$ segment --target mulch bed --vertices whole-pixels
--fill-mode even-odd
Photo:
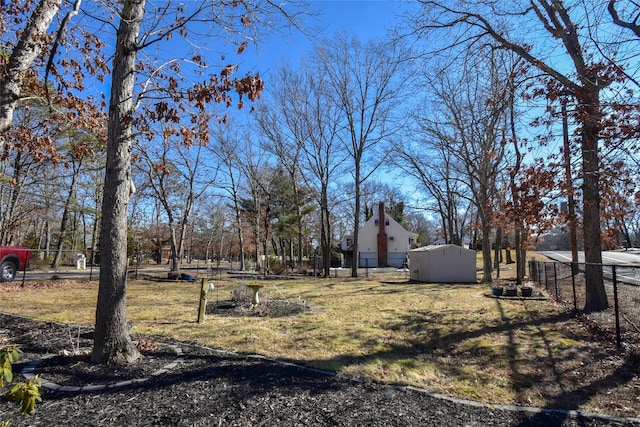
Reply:
[[[235,317],[239,316],[254,317],[285,317],[298,315],[310,309],[308,305],[300,303],[293,303],[286,301],[269,299],[261,303],[257,306],[253,306],[250,301],[246,301],[233,299],[211,302],[207,303],[206,312],[207,315],[214,315],[226,317]]]
[[[18,344],[22,352],[20,361],[14,367],[15,373],[46,355],[56,355],[41,362],[34,371],[44,379],[59,385],[106,384],[126,383],[122,386],[108,387],[96,392],[67,392],[46,388],[42,390],[43,402],[38,405],[36,413],[28,417],[22,416],[11,402],[0,402],[0,421],[10,421],[10,426],[165,426],[386,426],[444,425],[449,426],[640,426],[640,421],[606,417],[582,416],[563,411],[512,410],[501,406],[488,406],[438,397],[423,391],[374,383],[365,379],[345,377],[259,356],[232,353],[160,337],[132,337],[140,343],[144,357],[140,362],[124,369],[117,369],[93,365],[75,350],[91,347],[92,331],[86,328],[32,320],[0,313],[0,345]],[[176,361],[178,348],[181,353],[180,361],[161,375],[150,375]],[[232,315],[229,301],[224,303],[225,315]],[[146,381],[132,382],[126,380],[149,377]],[[284,315],[282,306],[277,306],[280,315]]]

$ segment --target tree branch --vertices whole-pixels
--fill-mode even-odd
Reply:
[[[615,4],[617,0],[609,0],[608,4],[607,9],[613,20],[614,24],[630,30],[638,37],[640,37],[640,25],[637,24],[637,18],[632,22],[628,22],[624,21],[620,18],[618,13],[615,8]]]
[[[49,94],[48,84],[50,71],[59,45],[63,34],[66,28],[66,26],[72,17],[78,14],[78,13],[82,0],[76,0],[73,9],[68,12],[63,19],[58,30],[52,47],[50,51],[47,63],[45,70],[44,79],[44,86],[48,105],[51,106],[50,93]]]

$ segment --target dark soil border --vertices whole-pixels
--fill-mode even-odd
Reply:
[[[111,425],[152,426],[162,425],[185,426],[223,425],[228,426],[370,426],[374,427],[430,425],[467,426],[640,426],[640,419],[619,418],[562,409],[547,409],[486,404],[446,397],[413,387],[378,384],[363,378],[351,378],[257,355],[240,354],[159,337],[144,338],[183,349],[184,362],[163,373],[144,382],[134,382],[115,388],[91,392],[43,390],[43,401],[33,416],[23,417],[12,403],[0,402],[0,421],[10,421],[11,426],[40,426],[63,425],[68,426]],[[50,322],[39,322],[24,318],[0,313],[0,340],[18,344],[23,352],[22,358],[15,368],[19,372],[29,363],[69,345],[69,326]],[[90,334],[83,333],[81,340],[90,340]]]

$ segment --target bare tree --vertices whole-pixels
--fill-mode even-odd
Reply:
[[[450,7],[434,1],[422,1],[423,11],[416,23],[418,30],[431,31],[439,29],[451,29],[458,32],[449,47],[464,44],[475,46],[482,40],[491,40],[499,47],[514,52],[535,68],[546,75],[548,80],[544,94],[553,98],[563,91],[577,99],[576,119],[581,127],[582,140],[581,145],[583,176],[583,226],[586,268],[586,297],[585,312],[600,310],[608,307],[602,272],[602,244],[601,239],[599,179],[599,150],[598,143],[602,122],[601,92],[616,80],[617,69],[609,69],[592,56],[585,44],[588,40],[581,26],[576,24],[577,18],[572,16],[586,11],[553,0],[531,0],[525,3],[512,2],[490,3],[471,1],[460,2],[459,7]],[[552,49],[555,53],[554,58],[562,54],[568,61],[551,62],[549,54]],[[560,63],[571,66],[571,71],[558,67]]]
[[[517,184],[516,179],[521,169],[523,156],[520,150],[520,142],[517,136],[515,113],[515,85],[512,84],[509,93],[508,103],[509,115],[509,127],[513,146],[514,162],[509,169],[509,187],[511,192],[512,204],[516,212],[513,217],[514,231],[514,242],[516,257],[516,284],[520,285],[524,279],[525,273],[525,261],[523,243],[524,226],[521,216],[521,203],[520,190]]]
[[[316,55],[319,65],[326,76],[333,100],[340,109],[344,136],[341,141],[353,162],[351,172],[355,184],[354,201],[355,206],[353,230],[353,260],[351,271],[352,277],[357,277],[358,269],[358,237],[362,212],[360,196],[361,186],[386,159],[386,153],[381,145],[390,142],[391,138],[401,129],[401,123],[394,114],[399,112],[399,105],[404,88],[403,66],[409,58],[409,52],[397,40],[390,43],[374,42],[363,45],[355,38],[344,34],[336,36],[334,40],[317,49]]]
[[[139,353],[131,341],[126,323],[127,221],[127,205],[133,189],[131,175],[131,156],[134,122],[137,132],[154,132],[153,122],[179,123],[181,113],[189,111],[198,134],[188,129],[181,135],[188,146],[195,140],[206,142],[209,132],[206,110],[208,103],[219,102],[230,106],[236,102],[229,93],[237,92],[237,103],[241,108],[244,96],[253,102],[264,87],[260,76],[233,77],[238,66],[230,65],[224,66],[219,74],[211,73],[206,80],[185,86],[185,78],[179,78],[179,61],[168,60],[161,65],[137,62],[137,54],[146,47],[168,40],[176,33],[189,38],[189,24],[197,22],[199,27],[239,34],[256,28],[259,19],[287,15],[282,7],[273,3],[264,8],[254,8],[251,3],[211,4],[205,0],[182,5],[166,4],[148,12],[145,0],[124,0],[118,11],[120,21],[116,34],[116,48],[113,60],[106,171],[100,242],[101,259],[100,284],[96,313],[96,329],[92,358],[97,363],[127,363],[139,357]],[[148,73],[142,86],[139,100],[148,113],[135,115],[134,92],[135,77]],[[204,56],[194,53],[190,63],[201,70],[207,67]],[[194,108],[189,110],[180,108],[180,99],[189,101]],[[277,21],[262,21],[261,30]],[[240,42],[238,50],[243,51],[247,42]],[[143,22],[147,25],[148,31],[143,31]],[[164,82],[157,81],[164,76]]]
[[[457,190],[452,195],[456,180],[461,179],[467,185],[481,224],[484,282],[492,282],[491,239],[494,218],[496,181],[504,166],[505,143],[505,107],[504,96],[507,89],[503,75],[497,72],[496,58],[490,51],[471,54],[463,58],[458,76],[441,71],[436,72],[430,83],[430,94],[441,107],[426,117],[418,119],[425,133],[424,138],[431,139],[442,155],[440,161],[444,161],[445,193],[439,195],[439,187],[427,173],[419,170],[414,172],[441,200],[443,214],[447,219],[445,225],[451,235],[454,231],[454,223],[458,206],[453,204],[455,196],[465,195],[464,191]]]
[[[288,175],[288,181],[292,188],[297,230],[297,262],[298,268],[302,268],[303,208],[305,201],[301,196],[300,181],[300,158],[309,132],[306,126],[305,118],[300,111],[300,106],[304,105],[304,99],[307,93],[302,92],[296,75],[283,65],[277,71],[270,93],[273,100],[272,104],[259,104],[255,117],[261,133],[264,137],[265,148],[277,156],[278,162]]]
[[[224,181],[226,182],[222,189],[228,193],[235,219],[234,224],[237,234],[239,249],[239,257],[240,263],[239,270],[243,271],[246,270],[245,258],[244,223],[244,219],[242,215],[241,197],[240,193],[241,189],[242,175],[240,167],[240,158],[238,154],[241,142],[239,141],[238,132],[230,123],[220,123],[217,128],[213,131],[213,142],[209,147],[220,163],[220,167],[221,175],[225,177]]]
[[[458,164],[458,160],[449,148],[448,144],[447,131],[434,123],[424,119],[433,115],[436,110],[430,110],[417,118],[418,130],[414,139],[408,141],[398,150],[397,165],[418,183],[426,193],[426,202],[430,209],[439,220],[444,241],[450,244],[462,245],[466,227],[470,218],[470,201],[469,190],[460,172],[461,168]]]
[[[272,218],[271,205],[271,195],[269,191],[269,184],[274,171],[271,166],[266,152],[253,144],[248,143],[243,146],[239,154],[240,161],[239,165],[243,174],[244,192],[245,196],[240,201],[241,210],[251,221],[251,226],[253,235],[255,266],[255,271],[263,271],[266,276],[268,268],[268,243],[271,237],[271,222]],[[264,257],[264,263],[260,259]]]
[[[139,146],[140,157],[142,161],[137,168],[145,178],[146,183],[152,191],[152,196],[160,202],[166,216],[170,232],[171,256],[171,276],[178,277],[180,273],[180,265],[184,256],[186,236],[194,207],[198,201],[208,190],[216,179],[216,165],[205,161],[203,157],[204,148],[201,142],[190,148],[185,147],[182,141],[175,136],[169,136],[169,132],[164,132],[165,138],[159,144],[152,140],[149,146]]]
[[[305,161],[304,170],[309,171],[304,176],[308,186],[315,189],[320,209],[320,248],[323,264],[324,275],[328,277],[330,270],[331,254],[333,239],[331,215],[332,211],[329,199],[329,188],[335,177],[337,171],[345,160],[343,155],[338,148],[338,130],[340,126],[340,108],[331,99],[329,83],[320,70],[309,65],[301,69],[302,76],[301,87],[296,89],[307,94],[302,101],[301,113],[307,130],[307,138],[303,146]]]
[[[271,103],[261,105],[256,116],[262,132],[269,140],[269,148],[278,158],[280,162],[289,175],[295,200],[298,255],[298,267],[302,266],[302,254],[304,227],[303,218],[307,202],[299,185],[300,177],[303,177],[308,187],[314,189],[317,194],[320,211],[320,242],[324,274],[329,275],[331,244],[331,225],[329,220],[328,189],[331,177],[341,161],[335,155],[336,149],[337,129],[339,125],[338,107],[330,101],[326,82],[318,69],[303,65],[298,72],[293,71],[284,63],[276,72],[272,88]]]
[[[633,32],[636,36],[640,38],[640,25],[639,21],[640,15],[640,4],[632,0],[627,1],[609,0],[607,7],[607,9],[612,18],[614,23]],[[624,16],[621,16],[621,10],[627,9]]]
[[[58,149],[58,153],[65,153],[64,164],[64,169],[68,174],[68,185],[66,190],[67,194],[64,202],[56,250],[51,266],[57,268],[61,260],[64,245],[72,215],[79,210],[77,193],[79,181],[87,166],[91,159],[95,155],[96,139],[91,135],[86,133],[76,132],[71,129],[66,131],[61,137],[62,147]],[[75,249],[74,245],[71,245],[71,249]]]
[[[54,133],[53,128],[40,126],[42,117],[47,115],[47,109],[39,101],[21,105],[16,108],[14,118],[14,125],[2,133],[8,138],[3,147],[5,160],[1,165],[0,173],[5,177],[0,185],[0,242],[5,245],[23,243],[24,226],[30,222],[32,218],[36,223],[47,218],[44,200],[49,200],[58,190],[47,193],[39,191],[45,186],[58,183],[58,181],[48,179],[47,173],[57,168],[51,163],[49,158],[44,158],[38,147],[27,144],[23,144],[18,135],[24,131],[37,133],[38,135]]]
[[[214,197],[206,199],[203,204],[202,226],[203,230],[206,234],[206,244],[204,254],[207,261],[213,257],[217,262],[218,267],[225,253],[225,245],[229,248],[232,244],[228,227],[228,218],[230,213],[224,202],[224,197]]]

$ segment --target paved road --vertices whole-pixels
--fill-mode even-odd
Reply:
[[[615,251],[616,252],[606,251],[602,253],[604,264],[627,265],[631,265],[640,266],[640,251],[636,250],[623,251],[625,252]],[[542,251],[540,253],[552,259],[563,262],[571,262],[571,251]],[[581,250],[578,254],[579,262],[584,262],[584,254]]]
[[[625,252],[617,251],[606,251],[602,253],[603,262],[604,266],[603,270],[606,277],[612,277],[612,270],[611,266],[615,265],[617,279],[623,282],[635,285],[640,286],[640,250],[630,250]],[[571,253],[568,251],[545,251],[540,253],[554,260],[562,262],[571,262]],[[584,252],[578,252],[578,262],[584,263]]]
[[[21,281],[24,273],[25,280],[46,280],[54,277],[62,279],[71,279],[90,278],[93,280],[98,280],[100,272],[100,268],[96,265],[92,266],[87,265],[87,269],[77,269],[72,266],[62,266],[57,269],[45,270],[39,269],[29,270],[25,273],[21,271],[17,273],[15,281]],[[134,266],[130,266],[128,270],[130,277],[135,277],[136,273],[143,275],[153,275],[165,278],[170,269],[168,265],[164,264],[162,265],[144,265],[138,268]],[[185,264],[181,265],[181,271],[187,274],[196,275],[205,274],[207,266],[206,264],[199,264],[194,263],[190,264]],[[224,270],[230,267],[224,266],[220,267]],[[216,267],[209,265],[214,268]]]
[[[100,270],[98,266],[88,267],[85,269],[76,269],[72,267],[62,267],[56,270],[28,270],[25,274],[21,271],[16,275],[16,280],[22,280],[24,274],[25,279],[26,280],[43,280],[50,279],[54,277],[62,279],[71,279],[90,278],[96,280],[99,278]],[[159,274],[166,273],[170,270],[165,266],[154,267],[146,267],[138,269],[140,274]],[[136,270],[135,268],[129,268],[129,274],[135,274]]]

